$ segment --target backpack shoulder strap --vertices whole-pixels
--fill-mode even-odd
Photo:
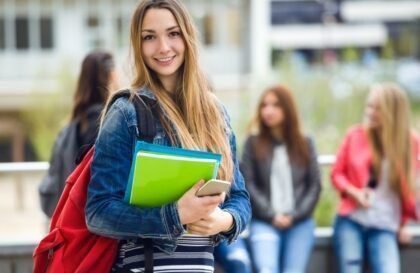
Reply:
[[[136,134],[138,139],[150,143],[152,143],[157,131],[155,126],[154,115],[152,109],[156,108],[156,104],[152,104],[149,98],[139,95],[135,95],[132,101],[136,112],[137,126],[137,130]],[[107,108],[105,111],[108,111],[112,104],[118,99],[122,97],[130,99],[131,93],[129,89],[125,89],[119,91],[112,96]],[[80,149],[75,160],[77,165],[82,161],[85,155],[90,149],[93,145],[93,143],[82,146]]]
[[[133,103],[136,111],[137,123],[138,132],[137,133],[138,138],[147,142],[152,143],[154,138],[156,134],[155,117],[153,113],[153,108],[156,106],[152,106],[147,98],[137,94],[134,98]]]
[[[151,143],[156,133],[155,118],[152,110],[155,106],[152,105],[148,98],[140,95],[135,95],[132,101],[136,112],[137,124],[138,129],[137,134],[138,139]],[[129,99],[131,97],[131,93],[129,89],[125,89],[117,92],[112,98],[109,105],[111,105],[119,98],[124,97]]]

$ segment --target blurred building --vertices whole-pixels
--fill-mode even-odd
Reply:
[[[76,79],[81,60],[88,51],[97,48],[102,48],[114,52],[120,65],[126,68],[128,65],[129,25],[133,9],[139,0],[0,0],[0,161],[12,161],[33,160],[25,152],[29,133],[22,124],[19,113],[32,104],[36,104],[37,99],[42,100],[45,95],[67,87],[63,85],[63,72],[69,78]],[[197,24],[203,44],[202,53],[202,61],[207,73],[211,76],[221,75],[220,83],[227,88],[233,84],[228,75],[242,73],[247,59],[243,50],[245,26],[248,22],[248,16],[243,16],[246,12],[247,1],[233,0],[221,1],[192,0],[184,2],[190,10]],[[74,92],[69,86],[67,92]],[[33,92],[37,93],[34,101]]]
[[[322,0],[317,1],[303,0],[264,0],[254,4],[262,6],[258,12],[260,17],[258,39],[254,43],[259,55],[255,54],[252,67],[254,71],[261,71],[265,74],[284,52],[296,52],[308,62],[321,61],[324,57],[339,56],[343,50],[354,49],[362,56],[372,54],[379,54],[386,47],[392,51],[392,57],[399,58],[407,57],[414,58],[420,58],[420,1],[390,0]],[[252,9],[251,14],[256,10]],[[256,13],[254,17],[259,17]],[[326,52],[327,56],[323,56]]]
[[[350,48],[358,49],[366,58],[377,55],[384,48],[391,46],[395,57],[405,57],[420,58],[420,1],[388,0],[231,0],[184,0],[198,26],[202,43],[201,61],[213,84],[218,89],[237,89],[267,76],[271,71],[277,60],[285,52],[296,52],[307,63],[337,58],[341,51]],[[29,134],[20,121],[19,114],[21,110],[36,102],[31,94],[36,91],[36,98],[42,100],[45,95],[63,88],[62,73],[67,73],[75,79],[83,56],[93,48],[103,48],[114,52],[120,64],[127,66],[129,24],[132,11],[138,0],[0,0],[0,161],[18,161],[32,159],[25,156],[25,144]]]

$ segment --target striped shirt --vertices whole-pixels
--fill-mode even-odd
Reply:
[[[212,237],[206,236],[201,236],[189,234],[183,234],[178,240],[177,248],[174,253],[170,254],[165,253],[156,247],[153,247],[153,253],[154,273],[166,273],[170,272],[179,273],[214,273],[214,263],[213,252],[214,250]],[[132,241],[125,241],[120,247],[119,254],[111,272],[130,272],[137,273],[144,272],[144,249],[143,245]]]

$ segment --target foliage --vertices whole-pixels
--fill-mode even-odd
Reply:
[[[44,161],[49,160],[54,141],[59,131],[65,124],[69,117],[72,94],[70,91],[73,90],[74,80],[65,65],[64,66],[57,76],[57,82],[58,90],[50,92],[40,92],[34,89],[31,96],[29,99],[31,107],[24,110],[20,113],[22,121],[25,125],[31,143],[39,160]]]
[[[349,63],[354,62],[360,59],[357,48],[352,47],[348,47],[344,49],[342,55],[342,60],[345,62]]]
[[[391,40],[388,40],[382,48],[381,53],[381,57],[384,59],[390,60],[394,58],[395,53],[394,52],[394,47]]]

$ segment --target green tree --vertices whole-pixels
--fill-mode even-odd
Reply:
[[[39,160],[45,161],[49,159],[54,141],[59,131],[66,123],[69,120],[72,101],[72,97],[75,84],[75,80],[71,75],[70,71],[65,64],[57,77],[57,86],[59,86],[58,90],[47,93],[34,90],[29,98],[30,106],[21,112],[20,115],[28,133],[27,134],[32,145]]]

